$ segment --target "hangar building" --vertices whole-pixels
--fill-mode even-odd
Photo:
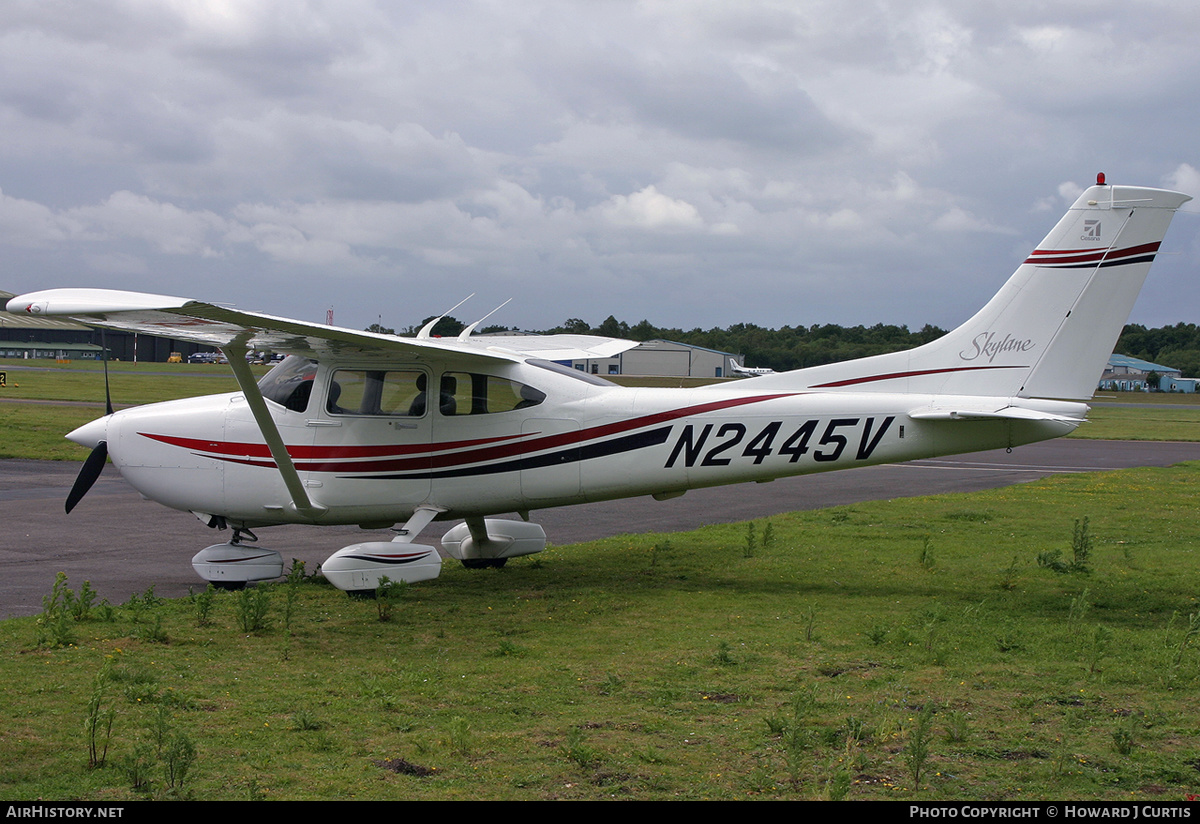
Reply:
[[[574,368],[602,376],[609,375],[664,376],[677,377],[729,377],[729,359],[733,358],[741,363],[741,355],[666,340],[652,340],[641,343],[636,347],[612,358],[581,360],[571,362]]]
[[[1185,388],[1180,369],[1149,362],[1126,355],[1114,353],[1110,357],[1098,385],[1098,389],[1109,391],[1148,391],[1152,390],[1171,391],[1196,391]],[[1152,372],[1157,378],[1155,385],[1149,385]]]

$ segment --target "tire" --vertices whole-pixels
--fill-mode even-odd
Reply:
[[[465,568],[475,570],[493,568],[503,568],[507,562],[508,558],[495,558],[493,559],[463,559],[461,562]]]

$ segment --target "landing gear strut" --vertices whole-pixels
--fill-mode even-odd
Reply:
[[[447,554],[461,561],[466,569],[502,568],[509,558],[536,553],[544,549],[546,542],[545,532],[540,525],[527,522],[496,519],[468,518],[466,522],[452,528],[442,537],[442,545]]]

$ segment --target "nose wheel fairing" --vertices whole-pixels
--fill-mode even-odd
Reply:
[[[201,578],[217,586],[236,587],[250,582],[268,580],[280,577],[283,573],[283,559],[279,552],[261,547],[247,546],[232,541],[226,543],[209,546],[192,557],[192,567]]]

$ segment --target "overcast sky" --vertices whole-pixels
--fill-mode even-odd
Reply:
[[[489,323],[543,329],[577,316],[595,325],[608,316],[666,326],[928,323],[951,328],[984,303],[1101,169],[1111,182],[1166,187],[1200,196],[1200,16],[1191,2],[819,2],[618,2],[287,0],[3,0],[0,17],[0,289],[19,292],[58,286],[100,286],[188,296],[319,322],[332,306],[337,325],[405,327],[477,293],[455,316],[469,322],[514,297]],[[1200,206],[1177,216],[1132,319],[1148,325],[1200,320]]]

